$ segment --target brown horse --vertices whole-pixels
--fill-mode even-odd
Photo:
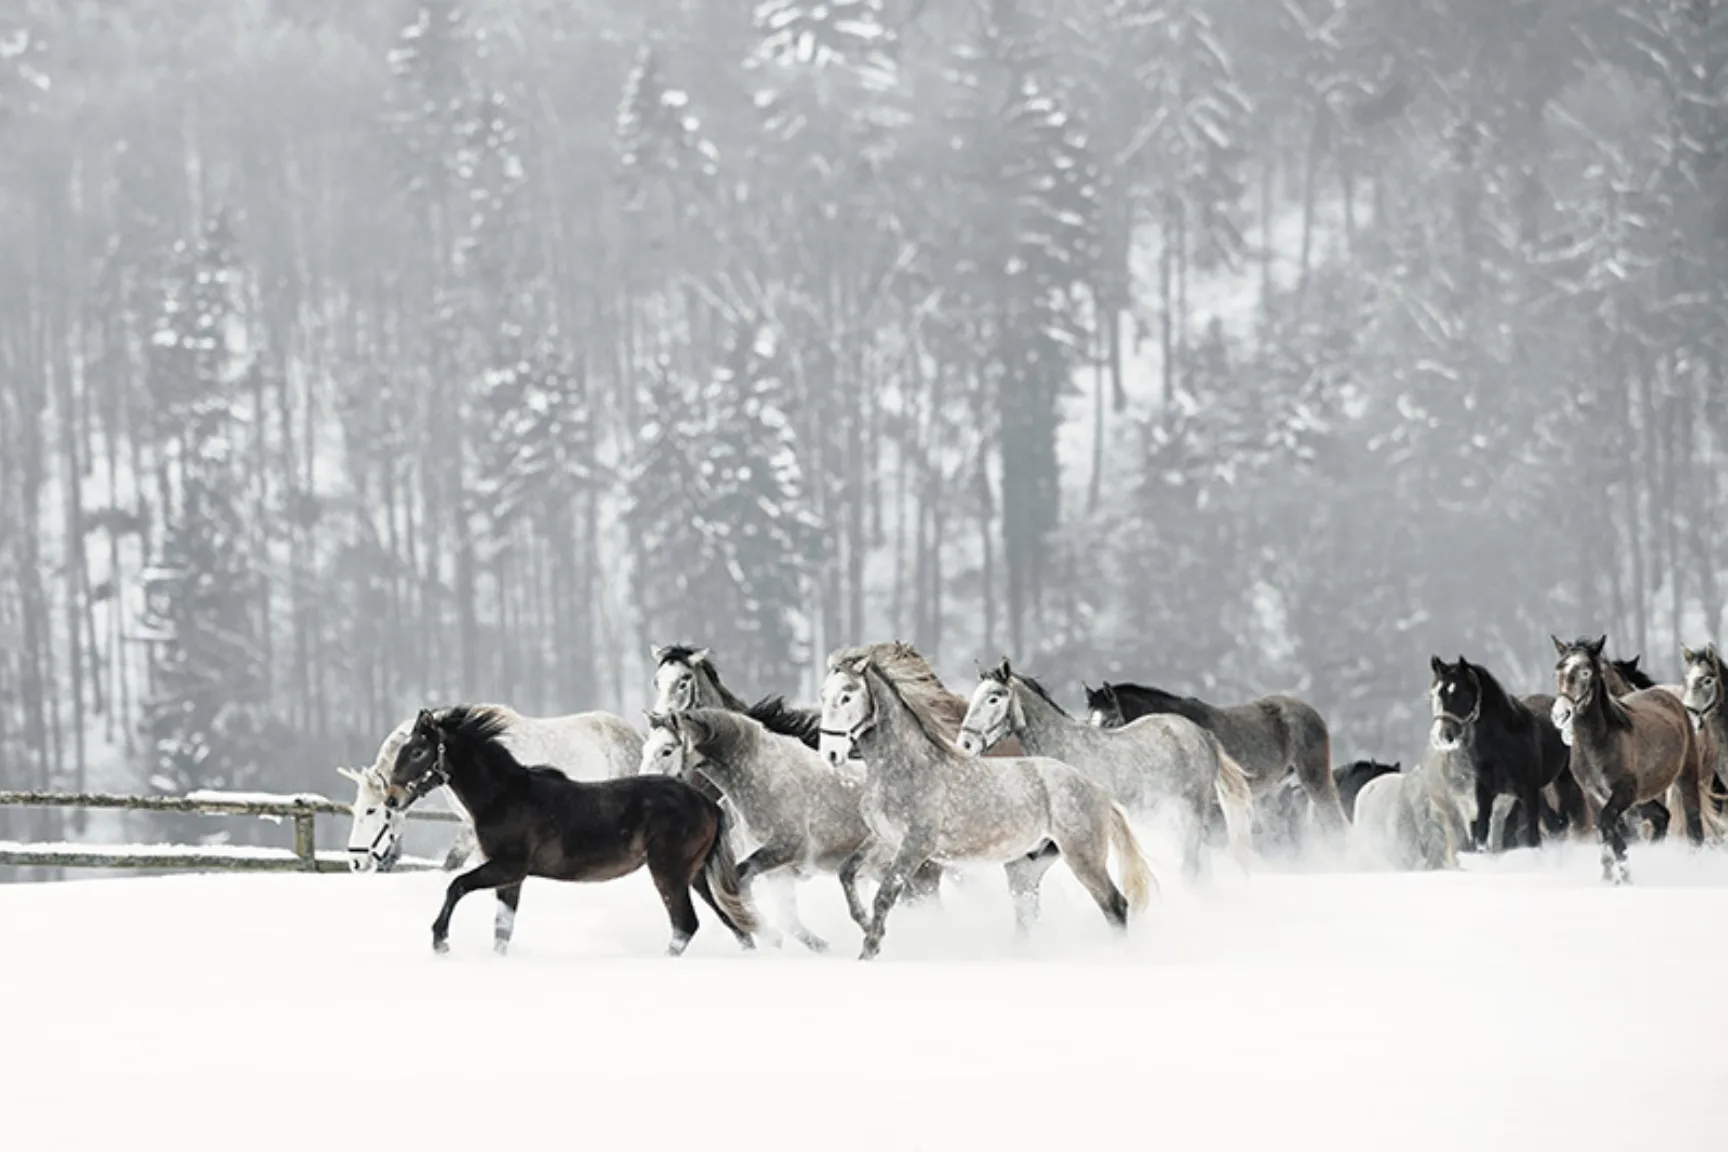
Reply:
[[[1705,785],[1709,802],[1706,808],[1706,817],[1719,814],[1728,803],[1728,708],[1723,707],[1728,689],[1728,672],[1716,646],[1713,642],[1699,652],[1683,646],[1682,651],[1685,670],[1682,701],[1692,721],[1698,739],[1703,742],[1706,768]]]
[[[1572,749],[1571,770],[1583,790],[1601,806],[1597,822],[1601,835],[1604,879],[1617,884],[1628,882],[1624,817],[1631,807],[1661,798],[1676,781],[1680,782],[1688,836],[1696,845],[1703,841],[1699,786],[1703,769],[1702,750],[1679,698],[1664,689],[1639,690],[1619,698],[1612,693],[1603,652],[1606,637],[1566,643],[1551,637],[1558,654],[1553,720]]]

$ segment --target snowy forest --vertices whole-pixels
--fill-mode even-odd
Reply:
[[[831,648],[892,637],[914,642],[961,692],[1002,653],[1077,706],[1081,680],[1132,679],[1230,704],[1274,690],[1305,696],[1333,724],[1335,756],[1412,757],[1423,738],[1430,653],[1482,661],[1521,693],[1552,688],[1550,634],[1601,633],[1660,679],[1678,679],[1679,645],[1717,638],[1728,585],[1728,4],[1710,0],[811,0],[9,0],[0,11],[0,787],[169,792],[214,788],[345,793],[333,766],[369,762],[384,734],[422,705],[494,700],[537,715],[601,708],[637,721],[650,696],[650,644],[704,644],[740,693],[810,699]],[[76,815],[0,814],[0,832],[75,835]]]

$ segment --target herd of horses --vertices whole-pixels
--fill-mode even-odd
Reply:
[[[1658,686],[1632,660],[1609,660],[1604,638],[1555,643],[1554,692],[1514,696],[1481,664],[1431,658],[1431,728],[1414,766],[1360,761],[1333,768],[1329,727],[1312,705],[1283,694],[1226,707],[1136,684],[1085,685],[1086,715],[1070,715],[1039,682],[1002,663],[982,669],[970,699],[950,691],[913,646],[896,641],[834,651],[816,704],[799,708],[776,696],[750,704],[724,684],[709,650],[682,645],[653,648],[655,704],[642,731],[606,712],[528,718],[503,705],[467,704],[420,712],[389,735],[366,770],[339,769],[357,785],[349,849],[354,871],[388,871],[400,855],[407,808],[442,787],[465,824],[444,865],[456,874],[432,929],[435,951],[445,952],[453,909],[468,892],[495,891],[494,948],[507,951],[525,878],[600,882],[647,868],[671,923],[670,955],[682,954],[698,927],[695,898],[706,904],[745,949],[786,932],[815,952],[828,946],[798,918],[797,883],[820,873],[837,877],[868,959],[880,953],[890,912],[902,902],[938,900],[944,875],[956,866],[1003,865],[1021,933],[1037,919],[1042,876],[1062,862],[1117,930],[1146,907],[1158,886],[1132,821],[1153,816],[1176,822],[1183,873],[1199,879],[1211,868],[1208,845],[1218,845],[1246,871],[1268,850],[1340,850],[1398,868],[1458,868],[1458,854],[1541,846],[1544,837],[1597,835],[1605,881],[1627,883],[1627,840],[1637,832],[1661,840],[1677,810],[1694,845],[1728,831],[1728,711],[1723,708],[1724,663],[1715,646],[1683,651],[1683,682]],[[750,893],[758,877],[776,901],[776,927],[763,923]],[[876,885],[867,905],[859,881]]]

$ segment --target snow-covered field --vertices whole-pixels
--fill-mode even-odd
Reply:
[[[1634,845],[1632,888],[1600,887],[1592,850],[1578,846],[1478,863],[1461,875],[1227,872],[1208,889],[1185,888],[1163,867],[1164,897],[1124,940],[1115,939],[1060,866],[1049,875],[1040,930],[1018,945],[1004,883],[989,870],[969,874],[939,908],[898,913],[879,962],[862,965],[834,883],[817,879],[800,890],[808,922],[836,944],[827,957],[788,945],[746,956],[709,916],[684,960],[662,958],[667,923],[644,873],[603,886],[528,882],[509,959],[491,955],[492,897],[472,896],[457,912],[449,958],[431,955],[428,930],[448,876],[240,875],[86,880],[0,888],[0,1125],[4,1148],[330,1148],[353,1152],[436,1148],[937,1150],[1230,1149],[1728,1149],[1728,852]]]

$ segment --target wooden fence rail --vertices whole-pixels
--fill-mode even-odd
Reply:
[[[352,816],[352,806],[313,794],[282,795],[255,793],[194,792],[184,796],[137,796],[95,793],[67,793],[0,791],[0,807],[49,807],[192,813],[209,815],[248,816],[293,822],[293,850],[251,846],[205,847],[172,844],[111,846],[83,843],[28,843],[0,841],[0,866],[32,867],[131,868],[207,871],[213,870],[334,872],[348,870],[347,852],[317,852],[315,838],[317,816]],[[435,822],[459,822],[461,818],[451,811],[415,808],[406,813],[408,819]],[[433,861],[403,856],[395,866],[397,870],[423,870],[440,867]]]

